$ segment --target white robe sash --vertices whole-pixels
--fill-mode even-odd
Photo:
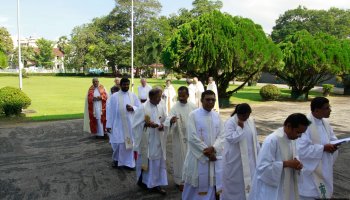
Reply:
[[[290,196],[291,192],[293,192],[296,200],[300,199],[299,198],[297,174],[295,170],[290,168],[284,168],[283,171],[284,178],[283,181],[283,191],[284,199],[289,199],[291,195]],[[283,161],[293,159],[297,157],[296,152],[296,144],[294,140],[290,140],[290,144],[285,137],[284,129],[282,128],[277,130],[273,133],[277,136],[278,140],[279,147],[281,151],[281,157]],[[291,183],[293,180],[294,187],[294,191],[291,191]],[[285,147],[290,147],[288,148]]]
[[[127,114],[126,107],[124,107],[124,98],[122,92],[118,92],[118,107],[119,112],[121,115],[122,123],[124,134],[124,140],[126,149],[132,149],[133,147],[133,142],[130,135],[130,129],[127,118],[128,118]],[[132,106],[134,105],[134,100],[132,95],[128,92],[129,99]]]
[[[323,174],[322,161],[321,159],[315,170],[313,173],[314,180],[317,189],[321,198],[331,198],[331,194],[327,190],[325,186],[326,186]],[[311,113],[308,116],[308,118],[311,122],[310,127],[311,139],[314,144],[321,144],[321,139],[314,118]],[[323,119],[322,118],[322,123],[327,133],[326,135],[327,137],[327,142],[330,143],[330,137],[331,129],[329,123]]]
[[[223,167],[222,164],[222,156],[216,156],[217,160],[213,162],[209,161],[209,160],[206,156],[204,160],[203,159],[198,161],[198,177],[199,181],[198,186],[198,195],[207,195],[210,186],[215,184],[216,188],[216,193],[221,193],[222,189],[222,183],[221,179]],[[208,146],[212,146],[217,138],[219,134],[219,130],[220,120],[212,118],[212,114],[210,112],[208,116],[204,116],[204,121],[202,115],[196,116],[197,121],[196,119],[197,136],[200,140]],[[208,130],[202,129],[203,123],[208,125]],[[217,126],[213,129],[213,124]],[[213,183],[209,180],[214,180],[214,183]]]
[[[244,180],[245,190],[246,199],[248,199],[251,188],[251,184],[252,180],[251,179],[251,175],[249,163],[248,147],[247,140],[245,137],[243,140],[239,142],[239,144],[241,155],[241,159],[243,171],[243,176]],[[257,159],[257,149],[256,147],[257,139],[256,137],[257,135],[253,120],[250,118],[249,119],[248,117],[247,124],[253,135],[253,140],[254,154],[255,162]],[[237,125],[238,125],[238,119],[237,115],[234,115],[234,119]]]

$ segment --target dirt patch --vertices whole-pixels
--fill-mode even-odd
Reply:
[[[115,169],[111,167],[111,156],[112,152],[107,140],[95,140],[82,131],[83,121],[79,119],[63,121],[26,123],[10,123],[0,127],[0,199],[100,199],[104,200],[133,199],[181,199],[181,194],[176,190],[171,176],[172,172],[171,159],[172,155],[171,148],[167,148],[168,157],[167,161],[169,186],[165,187],[169,194],[165,197],[144,191],[136,186],[136,172],[122,169]],[[296,112],[309,113],[309,102],[267,102],[265,103],[252,105],[253,113],[259,132],[262,136],[261,140],[276,128],[281,126],[285,118],[290,114]],[[348,198],[350,193],[350,170],[347,166],[350,162],[350,143],[341,147],[339,156],[336,162],[334,170],[334,177],[335,197]],[[349,136],[350,124],[350,106],[348,106],[350,98],[346,97],[331,97],[332,111],[330,121],[335,131],[339,137]],[[221,116],[226,120],[234,109],[233,108],[221,110]]]

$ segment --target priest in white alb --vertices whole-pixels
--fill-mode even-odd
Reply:
[[[310,122],[304,114],[299,113],[295,113],[288,116],[284,122],[284,126],[276,130],[265,139],[259,154],[255,174],[253,178],[251,191],[249,195],[249,200],[299,200],[298,185],[298,175],[303,167],[303,164],[298,159],[296,148],[295,140],[301,136],[309,126]]]
[[[168,114],[173,106],[176,102],[176,93],[175,89],[171,83],[171,80],[166,80],[166,85],[163,92],[163,98],[165,101],[166,114],[168,115]]]
[[[117,92],[113,94],[108,104],[107,117],[107,130],[110,134],[109,137],[110,141],[113,151],[112,157],[115,167],[124,166],[128,168],[135,168],[135,162],[133,152],[133,143],[134,139],[131,125],[133,116],[136,110],[141,104],[139,100],[136,95],[129,90],[130,80],[126,78],[121,78],[120,83],[121,89]]]
[[[189,91],[189,96],[188,101],[196,105],[195,90],[196,90],[195,87],[192,82],[193,82],[193,80],[188,78],[189,79],[186,79],[187,86]]]
[[[316,97],[311,102],[311,112],[308,116],[308,118],[311,122],[311,124],[301,138],[297,142],[297,147],[300,159],[304,165],[299,182],[299,192],[301,199],[331,199],[333,192],[333,166],[338,154],[337,150],[338,146],[335,144],[331,144],[331,141],[337,140],[332,128],[329,123],[325,118],[329,118],[331,111],[329,100],[324,97]]]
[[[166,118],[165,110],[159,106],[162,94],[162,90],[158,88],[155,88],[149,91],[149,100],[144,103],[140,108],[136,110],[132,125],[134,134],[135,135],[134,150],[137,156],[136,168],[137,172],[138,185],[146,189],[165,195],[166,191],[160,186],[164,186],[168,184],[166,166],[165,159],[166,161],[166,135],[164,131],[164,126],[163,124]]]
[[[193,83],[195,90],[195,104],[197,107],[201,107],[201,95],[203,91],[204,93],[204,87],[201,81],[199,81],[197,77],[195,77],[194,76],[193,81],[192,85]]]
[[[182,200],[215,200],[216,196],[220,194],[222,187],[221,183],[222,171],[222,156],[224,137],[224,126],[222,120],[217,112],[212,111],[215,103],[215,92],[208,90],[203,92],[201,97],[202,107],[195,110],[190,113],[187,126],[188,148],[184,164],[183,171],[184,189],[182,195]]]
[[[179,187],[180,191],[183,189],[182,172],[184,161],[187,151],[187,135],[186,128],[187,126],[189,113],[196,109],[196,106],[192,103],[188,101],[189,95],[188,87],[182,86],[178,90],[178,102],[172,107],[170,112],[164,124],[167,128],[168,134],[172,136],[172,141],[173,163],[173,175],[175,184]]]
[[[245,103],[237,105],[230,118],[225,122],[225,139],[226,139],[223,156],[223,176],[222,180],[223,184],[223,191],[221,195],[221,200],[230,200],[237,199],[244,200],[248,198],[252,182],[256,167],[257,157],[260,149],[260,145],[257,138],[257,132],[253,118],[250,115],[252,111],[251,107]]]
[[[214,110],[217,112],[219,112],[219,100],[217,86],[214,80],[213,81],[213,77],[209,77],[208,80],[207,90],[211,90],[215,93],[216,97],[216,101],[214,106]]]

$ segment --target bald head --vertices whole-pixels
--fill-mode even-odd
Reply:
[[[99,85],[99,81],[97,77],[94,77],[92,80],[92,82],[94,86],[94,87],[98,87]]]
[[[146,86],[147,82],[145,78],[142,78],[141,80],[141,84],[144,88]]]

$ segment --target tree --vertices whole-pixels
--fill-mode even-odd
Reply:
[[[4,68],[8,67],[8,61],[13,51],[13,42],[9,33],[6,28],[2,27],[0,27],[0,68]]]
[[[2,52],[6,55],[8,56],[12,54],[14,48],[13,46],[13,42],[11,36],[5,27],[0,27],[0,52]]]
[[[340,47],[338,52],[342,55],[341,56],[339,59],[339,65],[340,71],[338,75],[340,76],[344,87],[344,94],[346,95],[350,95],[350,52],[350,40],[348,39],[342,39],[340,42]]]
[[[207,76],[212,76],[217,82],[219,91],[218,92],[221,98],[228,97],[234,92],[242,88],[249,79],[262,70],[279,66],[282,54],[275,44],[268,38],[267,38],[260,25],[255,24],[249,19],[238,17],[233,17],[228,14],[224,14],[218,11],[213,12],[201,15],[196,19],[179,27],[179,29],[173,36],[163,51],[162,58],[165,67],[172,69],[177,72],[184,73],[190,76],[197,76],[204,82]],[[242,76],[246,74],[246,78],[243,84],[234,90],[230,91],[226,91],[231,80],[238,76]]]
[[[322,33],[317,34],[314,36],[305,30],[303,30],[289,36],[281,43],[279,44],[284,56],[284,67],[276,72],[277,76],[286,82],[292,88],[291,97],[295,99],[299,98],[301,95],[305,94],[305,99],[308,99],[308,93],[314,86],[331,78],[341,69],[339,67],[342,56],[339,52],[340,48],[340,43],[338,39],[330,35]]]
[[[0,69],[6,68],[8,66],[8,62],[7,57],[4,52],[1,52],[0,50]]]
[[[71,40],[70,44],[72,45],[72,52],[66,56],[66,60],[69,61],[67,68],[73,68],[79,70],[82,66],[85,71],[89,68],[97,68],[101,67],[105,65],[105,59],[102,52],[103,52],[104,45],[101,37],[100,39],[98,33],[100,28],[95,24],[99,23],[95,21],[99,19],[94,19],[94,23],[85,24],[74,28],[71,35]]]
[[[29,46],[28,47],[24,46],[21,46],[21,57],[24,67],[29,67],[30,65],[34,65],[36,63],[35,54],[34,48]],[[15,50],[15,51],[12,58],[12,65],[13,67],[17,67],[18,65],[18,46]]]
[[[53,42],[45,39],[43,38],[36,40],[36,43],[38,47],[38,51],[36,52],[35,53],[35,61],[36,61],[38,66],[41,66],[45,68],[49,68],[53,66],[53,61],[54,57],[53,50]]]
[[[338,38],[348,38],[350,35],[350,10],[346,10],[335,8],[330,8],[328,11],[324,10],[308,10],[307,8],[299,6],[298,8],[291,10],[287,11],[276,20],[276,24],[273,28],[271,35],[272,39],[277,43],[283,41],[288,35],[293,34],[298,31],[305,30],[312,34],[315,34],[319,32],[323,32],[337,37]]]
[[[218,0],[194,0],[192,4],[193,8],[191,11],[191,12],[193,15],[194,16],[199,16],[206,13],[209,13],[215,10],[218,11],[222,8],[223,5],[222,1]]]

